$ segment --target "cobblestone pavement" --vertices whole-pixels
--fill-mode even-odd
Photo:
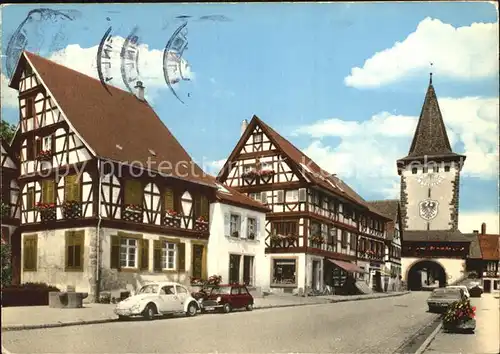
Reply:
[[[179,317],[148,321],[136,320],[83,326],[4,332],[2,340],[3,347],[12,353],[205,353],[213,352],[238,353],[301,352],[342,353],[392,353],[402,342],[437,316],[427,312],[426,300],[428,293],[416,292],[408,295],[378,299],[273,309],[267,309],[251,312],[242,311],[229,314],[210,314],[191,318]]]
[[[436,336],[424,353],[427,354],[456,353],[472,354],[496,354],[500,353],[500,300],[491,294],[483,294],[481,298],[471,298],[471,304],[476,307],[476,329],[474,334],[463,334],[447,333],[441,330]]]

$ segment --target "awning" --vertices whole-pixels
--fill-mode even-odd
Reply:
[[[332,259],[328,259],[330,262],[334,264],[348,272],[353,273],[364,273],[366,272],[355,264],[348,262],[337,260]]]

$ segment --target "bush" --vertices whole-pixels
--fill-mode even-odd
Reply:
[[[3,287],[11,284],[12,277],[11,256],[11,252],[10,245],[7,244],[2,242],[1,247],[1,285],[3,289]]]
[[[10,285],[2,288],[2,307],[17,306],[46,306],[49,302],[49,292],[59,292],[60,290],[56,287],[43,283],[26,283],[18,285]]]

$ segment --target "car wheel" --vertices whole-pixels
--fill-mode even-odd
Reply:
[[[157,313],[156,307],[155,305],[150,303],[150,304],[147,305],[143,312],[143,317],[147,319],[148,320],[153,320],[155,316]]]
[[[190,302],[192,303],[189,303],[186,313],[187,316],[191,317],[196,316],[198,308],[197,306],[194,302]]]
[[[227,304],[224,304],[223,308],[223,312],[226,313],[230,313],[232,310],[232,308],[230,304],[226,303]]]
[[[253,309],[253,304],[249,304],[246,306],[246,310],[248,311],[252,311]]]

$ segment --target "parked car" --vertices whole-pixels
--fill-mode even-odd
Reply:
[[[481,296],[484,291],[483,287],[481,286],[479,282],[474,282],[469,284],[469,292],[471,297],[481,297]]]
[[[446,288],[451,289],[462,289],[464,293],[468,300],[470,298],[470,294],[468,289],[467,286],[463,285],[455,285],[451,286],[447,286]]]
[[[459,301],[467,298],[462,289],[458,288],[439,288],[433,290],[433,291],[427,300],[427,303],[429,308],[429,312],[442,312],[446,310],[453,302]]]
[[[198,302],[194,299],[183,285],[172,282],[154,282],[144,286],[134,295],[118,303],[114,311],[120,319],[136,316],[141,316],[150,320],[157,316],[178,313],[184,313],[188,316],[195,316],[200,308]]]
[[[227,313],[231,312],[234,309],[239,309],[244,308],[249,311],[253,310],[254,300],[252,296],[245,285],[219,285],[212,288],[207,297],[202,302],[202,311],[213,311],[218,310]]]

